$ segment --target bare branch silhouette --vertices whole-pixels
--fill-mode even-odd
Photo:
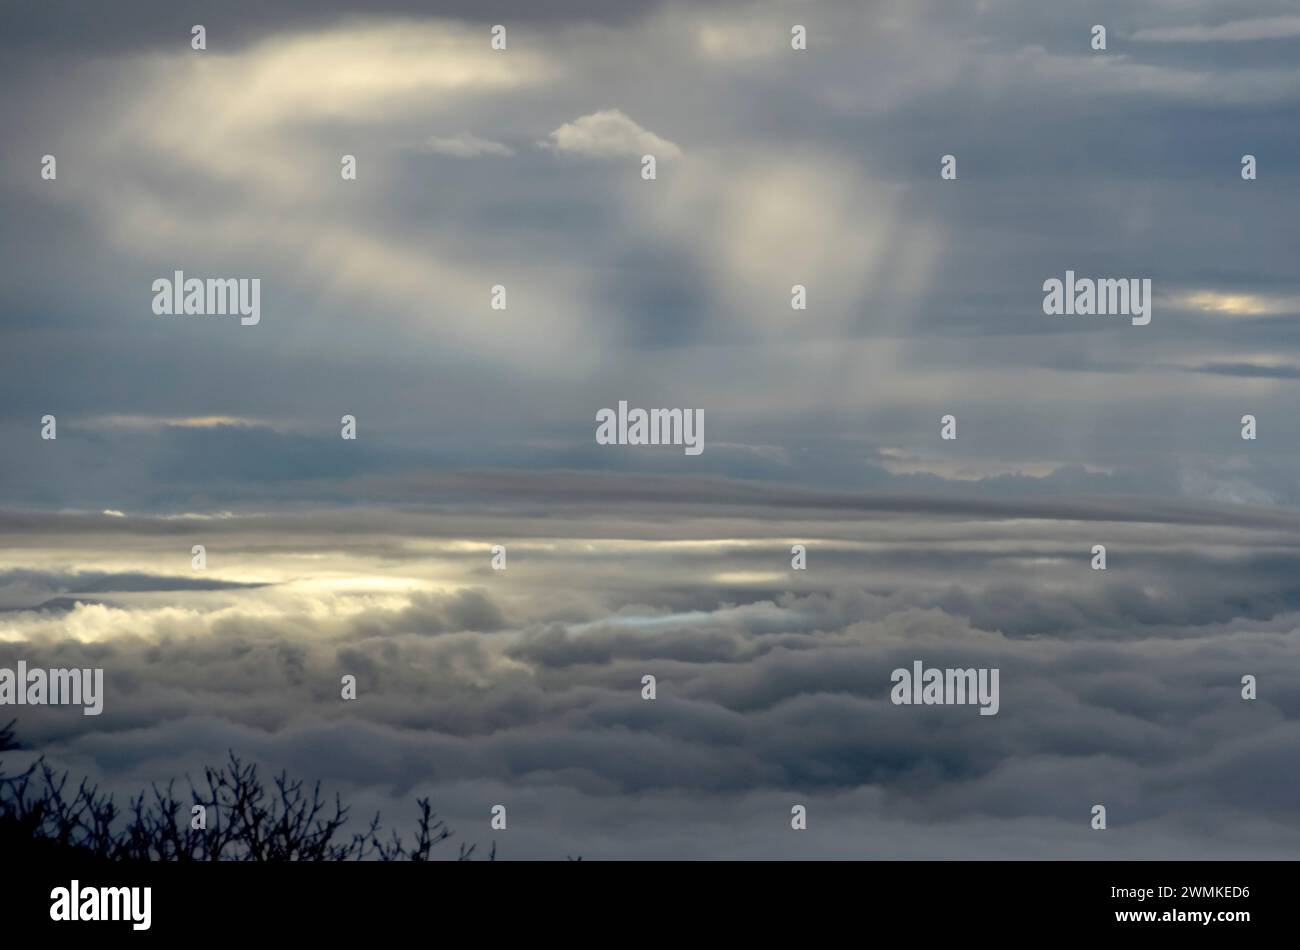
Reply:
[[[138,793],[123,812],[109,795],[84,779],[71,791],[68,772],[58,773],[41,757],[21,774],[7,775],[0,760],[0,852],[15,856],[74,855],[100,860],[138,862],[229,861],[259,862],[376,860],[383,861],[431,861],[434,849],[453,834],[425,797],[416,801],[419,811],[415,834],[409,845],[396,829],[384,830],[377,812],[363,830],[344,835],[350,812],[337,794],[332,801],[322,795],[320,781],[311,786],[282,772],[267,787],[254,765],[229,752],[227,762],[219,768],[206,767],[201,784],[189,779],[189,804],[176,796],[175,781]],[[18,748],[11,722],[0,729],[0,751]],[[476,845],[461,843],[457,860],[471,860]],[[195,821],[194,807],[202,810],[203,821]],[[495,841],[487,859],[497,858]]]

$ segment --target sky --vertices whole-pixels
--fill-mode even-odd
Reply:
[[[21,711],[19,737],[60,764],[128,792],[237,753],[307,776],[400,824],[426,794],[464,841],[496,841],[502,858],[1280,857],[1300,845],[1300,525],[1297,223],[1300,16],[1291,2],[883,2],[370,2],[83,4],[20,1],[0,9],[0,665],[103,666],[107,695],[101,717],[57,707]],[[1001,670],[1001,711],[893,705],[890,672],[914,662]],[[1043,282],[1066,275],[1152,280],[1152,320],[1044,314]],[[597,444],[596,412],[619,404],[701,410],[705,449]],[[153,313],[154,280],[186,276],[260,279],[261,320]],[[488,807],[507,804],[509,830],[491,831]],[[340,699],[342,675],[358,677],[358,699]],[[790,828],[791,805],[807,806],[807,830]],[[807,287],[807,310],[791,309],[792,285]]]

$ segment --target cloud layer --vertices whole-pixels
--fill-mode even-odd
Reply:
[[[843,857],[1096,857],[1285,856],[1300,840],[1289,764],[1300,749],[1300,590],[1294,582],[1300,551],[1296,530],[1147,520],[1065,521],[952,510],[946,516],[880,512],[853,518],[781,506],[765,518],[693,516],[660,504],[629,503],[572,514],[383,513],[194,521],[66,516],[29,522],[12,537],[39,545],[43,561],[73,568],[4,572],[0,592],[7,603],[33,599],[32,591],[94,591],[94,597],[0,614],[0,664],[105,667],[106,710],[89,733],[73,709],[24,709],[22,735],[57,762],[121,788],[192,770],[234,748],[270,765],[317,776],[399,819],[416,795],[430,794],[466,838],[486,841],[488,806],[506,802],[514,817],[500,844],[506,857],[838,856]],[[970,707],[905,707],[889,703],[890,672],[919,659],[930,665],[1001,669],[1001,712],[986,719]],[[167,578],[101,573],[101,565],[174,564]],[[788,831],[789,807],[800,802],[811,811],[806,836]],[[207,542],[210,571],[189,570],[189,542]],[[1103,836],[1087,826],[1092,804],[1106,804],[1111,828]],[[1089,569],[1091,542],[1109,543],[1109,571]],[[506,571],[492,571],[486,535],[509,551]],[[790,545],[807,544],[808,571],[790,570]],[[341,675],[357,676],[358,700],[340,699]],[[1244,674],[1259,678],[1259,700],[1240,698]],[[641,699],[643,675],[657,676],[658,699]]]

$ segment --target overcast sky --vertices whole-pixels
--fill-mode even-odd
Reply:
[[[104,665],[109,698],[96,721],[64,709],[26,710],[18,731],[62,762],[127,789],[220,759],[228,747],[334,784],[398,821],[427,793],[465,839],[487,841],[487,806],[512,806],[503,857],[1292,855],[1300,841],[1300,665],[1299,335],[1300,15],[1292,2],[1030,2],[384,2],[203,5],[150,3],[9,2],[0,13],[0,440],[0,664]],[[889,671],[912,662],[1001,668],[1001,713],[891,706]],[[1043,314],[1043,282],[1066,274],[1152,280],[1152,322]],[[152,283],[180,269],[188,276],[261,278],[261,319],[154,315]],[[595,413],[618,404],[703,410],[705,451],[595,444]],[[356,703],[337,698],[342,673],[360,677]],[[794,802],[809,804],[808,832],[788,828]],[[1093,803],[1111,809],[1107,833],[1088,828]],[[789,569],[793,543],[808,545],[808,571]],[[642,674],[659,676],[660,699],[640,699]],[[488,549],[505,543],[510,567],[492,572]],[[1245,673],[1260,675],[1259,700],[1240,698]],[[1108,545],[1108,571],[1089,569],[1096,543]],[[791,285],[807,286],[807,311],[790,309]],[[958,439],[940,440],[942,415],[956,415]],[[207,50],[190,49],[192,24],[206,25]],[[657,155],[657,180],[641,179],[642,154]],[[791,25],[807,27],[808,49],[791,50]],[[189,568],[196,543],[208,546],[207,571]],[[339,438],[343,414],[357,417],[357,440]],[[58,439],[40,439],[43,415],[57,416]],[[507,50],[488,47],[496,23],[507,26]],[[1107,50],[1091,49],[1093,24],[1107,26]],[[491,309],[492,286],[507,287],[508,310]],[[1258,439],[1241,439],[1242,415],[1257,417]],[[1242,180],[1242,155],[1256,156],[1258,180]],[[944,154],[956,156],[957,180],[939,178]]]

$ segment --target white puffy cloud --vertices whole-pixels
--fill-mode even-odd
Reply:
[[[606,158],[652,154],[659,158],[680,158],[683,152],[676,144],[648,131],[617,109],[598,111],[563,124],[549,133],[542,145],[560,153],[602,158]]]

